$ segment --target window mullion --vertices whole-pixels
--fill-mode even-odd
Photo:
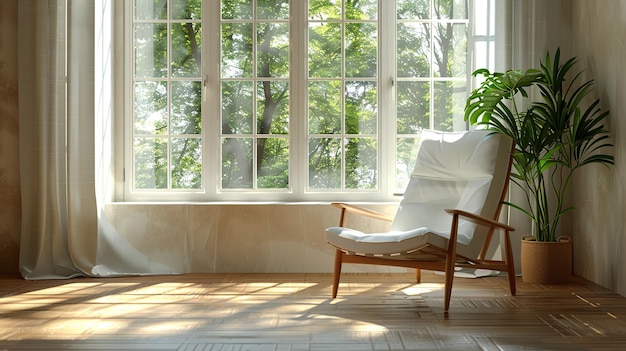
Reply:
[[[290,96],[293,96],[290,107],[290,134],[289,138],[290,148],[290,158],[289,175],[290,190],[293,196],[298,199],[304,198],[305,194],[306,180],[308,176],[307,137],[308,102],[307,97],[307,79],[299,79],[294,77],[307,77],[307,42],[308,38],[307,1],[292,1],[290,11],[290,30],[291,34],[290,43]]]
[[[435,118],[434,114],[435,110],[435,88],[434,84],[435,68],[434,69],[435,46],[435,5],[436,7],[435,0],[430,0],[430,15],[428,23],[429,29],[429,39],[430,43],[429,52],[430,65],[429,72],[429,89],[430,93],[429,106],[429,124],[428,128],[432,129],[434,128]]]
[[[221,13],[219,0],[215,0],[204,3],[206,4],[203,8],[203,63],[203,78],[206,82],[206,87],[205,98],[202,104],[203,135],[203,177],[205,193],[208,199],[215,199],[218,190],[219,178],[219,172],[216,172],[221,162],[221,157],[219,152],[221,143],[220,132],[220,81],[220,21]]]
[[[384,197],[390,198],[394,192],[396,160],[396,98],[395,94],[397,82],[396,71],[396,42],[395,33],[396,29],[395,10],[395,1],[379,0],[379,58],[380,72],[378,81],[379,89],[378,109],[379,133],[378,141],[379,145],[379,182],[381,194],[389,194]]]
[[[133,58],[132,54],[134,45],[134,28],[131,1],[123,2],[123,13],[125,14],[124,27],[124,47],[126,48],[124,57],[123,84],[125,94],[123,116],[130,116],[124,118],[124,132],[123,139],[125,142],[123,154],[124,155],[123,170],[121,175],[123,191],[123,198],[127,199],[130,197],[134,175],[133,168],[135,158],[133,144],[132,128],[133,120],[133,105],[134,95],[133,86],[134,82],[133,75]]]
[[[251,80],[252,90],[252,119],[251,142],[251,171],[252,181],[251,190],[257,190],[258,178],[258,157],[258,143],[260,136],[258,133],[258,121],[257,117],[258,99],[258,93],[257,86],[260,80],[258,69],[258,57],[259,53],[258,48],[258,39],[257,35],[258,31],[257,8],[255,0],[253,0],[252,13],[252,48],[253,52],[252,59],[252,76]]]
[[[342,17],[339,22],[341,26],[341,63],[340,77],[341,81],[341,112],[341,123],[340,140],[341,156],[340,165],[341,163],[340,171],[341,175],[340,180],[340,189],[346,189],[346,184],[347,152],[347,147],[346,116],[346,25],[347,21],[346,14],[345,1],[342,1],[342,5],[341,9]]]
[[[167,44],[166,57],[167,55],[166,75],[165,82],[166,80],[167,94],[166,98],[167,102],[166,115],[167,126],[166,131],[167,159],[166,161],[167,189],[172,189],[172,160],[173,156],[172,141],[172,127],[171,129],[172,120],[171,116],[172,110],[172,71],[171,67],[173,46],[172,41],[172,27],[170,5],[168,1],[167,8],[167,18],[168,20],[166,26],[167,34],[166,38]]]

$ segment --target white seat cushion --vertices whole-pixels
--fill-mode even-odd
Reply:
[[[340,227],[331,227],[326,230],[326,240],[332,245],[350,253],[366,255],[384,255],[403,254],[418,250],[424,247],[428,244],[432,244],[444,248],[448,240],[444,236],[429,232],[428,228],[418,228],[413,230],[397,232],[375,233],[364,233],[353,229]]]

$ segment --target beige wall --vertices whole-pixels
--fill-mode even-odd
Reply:
[[[611,170],[593,166],[579,174],[573,187],[572,202],[578,208],[564,223],[564,229],[573,234],[575,250],[574,272],[626,296],[626,267],[622,252],[626,250],[626,228],[621,222],[625,218],[626,146],[626,70],[621,68],[626,57],[626,0],[562,0],[562,47],[565,54],[578,56],[581,68],[586,68],[586,78],[594,78],[603,107],[611,111],[611,134],[615,147],[616,166]],[[172,238],[172,251],[189,251],[189,259],[173,264],[186,271],[319,271],[328,269],[331,263],[326,260],[333,253],[322,241],[318,229],[336,220],[336,213],[324,206],[306,205],[277,206],[273,205],[231,206],[219,207],[196,205],[179,205],[172,207],[161,205],[135,205],[122,207],[114,203],[107,209],[122,235],[146,252],[150,251],[149,243],[138,244],[147,236],[183,233]],[[17,104],[17,0],[1,0],[0,5],[0,273],[17,272],[17,259],[19,251],[20,211]],[[240,221],[242,212],[246,220]]]
[[[579,58],[579,67],[585,69],[584,79],[595,79],[597,97],[601,99],[602,108],[611,111],[610,128],[616,163],[614,168],[592,167],[582,170],[573,185],[572,201],[576,209],[565,222],[573,237],[575,262],[574,267],[575,273],[626,296],[626,227],[624,223],[626,216],[626,68],[626,0],[563,0],[563,25],[569,34],[568,39],[563,45],[566,53]]]
[[[17,67],[17,0],[1,0],[0,5],[0,273],[17,273],[19,248],[21,205],[19,182],[18,137],[18,100]]]
[[[129,243],[133,248],[149,257],[159,257],[160,262],[178,272],[200,272],[303,273],[333,272],[334,250],[325,240],[324,228],[338,225],[340,210],[325,203],[259,204],[227,204],[205,203],[171,204],[141,204],[115,203],[106,206],[106,212],[121,238]],[[366,231],[383,231],[388,229],[388,225],[372,220],[364,220],[355,216],[346,216],[347,226],[356,226]],[[399,268],[348,265],[342,271],[349,272],[398,272]],[[389,214],[395,212],[396,204],[369,205],[368,208]]]

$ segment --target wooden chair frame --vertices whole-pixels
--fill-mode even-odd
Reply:
[[[336,248],[334,264],[332,298],[336,298],[343,263],[368,264],[412,268],[416,269],[416,281],[421,283],[421,269],[445,272],[444,305],[446,314],[449,309],[455,267],[470,267],[474,269],[487,269],[507,272],[511,295],[516,295],[516,287],[514,263],[510,238],[510,232],[515,231],[513,227],[499,222],[498,220],[509,185],[514,145],[512,146],[506,177],[498,206],[492,219],[464,211],[455,209],[446,209],[447,213],[451,214],[451,230],[447,248],[443,248],[429,244],[419,250],[426,253],[430,256],[428,260],[401,259],[397,256],[368,256],[347,252],[340,248]],[[488,227],[487,234],[484,239],[478,257],[467,257],[457,253],[457,230],[460,217],[478,224],[476,225]],[[344,226],[346,215],[351,213],[389,222],[393,221],[393,217],[371,210],[344,203],[333,203],[332,205],[341,209],[339,224],[340,227]],[[504,258],[500,260],[490,260],[485,257],[496,229],[504,233]]]

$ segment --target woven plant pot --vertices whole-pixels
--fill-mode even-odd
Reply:
[[[566,236],[558,238],[557,242],[540,242],[535,240],[534,236],[527,235],[522,238],[521,249],[521,265],[522,279],[524,282],[538,284],[558,284],[568,282],[571,276],[572,268],[572,243],[570,238]]]

